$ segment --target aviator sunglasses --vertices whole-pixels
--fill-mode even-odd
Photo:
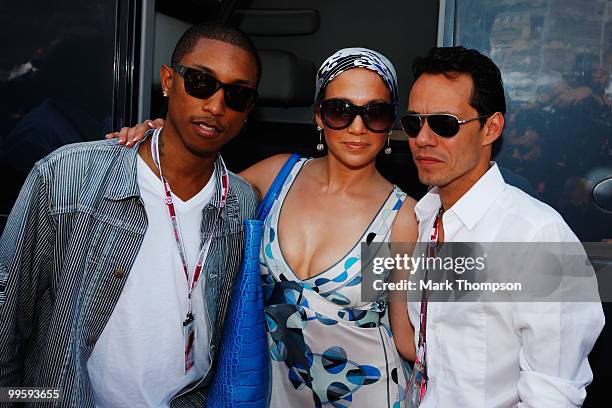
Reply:
[[[403,129],[409,137],[416,138],[425,122],[426,119],[433,132],[442,137],[448,138],[456,135],[459,131],[461,125],[490,116],[491,115],[485,115],[465,120],[461,120],[453,115],[444,113],[424,114],[409,113],[401,117],[400,121]]]
[[[361,117],[367,129],[376,133],[383,133],[388,131],[394,123],[395,117],[395,109],[392,104],[385,102],[375,102],[360,106],[355,105],[344,99],[328,99],[320,102],[319,107],[322,120],[330,128],[336,130],[340,130],[349,126],[354,120],[357,115]]]
[[[224,90],[224,100],[227,107],[238,112],[243,112],[252,107],[258,95],[258,90],[246,86],[233,84],[226,84],[220,81],[208,73],[197,69],[188,67],[178,64],[172,64],[171,67],[183,76],[185,90],[188,95],[201,99],[206,99],[210,97],[221,88]]]

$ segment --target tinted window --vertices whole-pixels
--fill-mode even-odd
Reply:
[[[445,45],[455,44],[478,49],[492,57],[501,68],[509,105],[502,148],[496,159],[505,169],[506,180],[549,204],[559,211],[582,241],[596,241],[612,238],[612,218],[592,201],[592,190],[599,181],[612,175],[612,33],[610,2],[597,0],[508,1],[470,0],[448,3],[457,9],[447,17]]]
[[[110,127],[113,92],[113,73],[116,2],[112,0],[60,0],[51,2],[31,0],[10,3],[7,12],[0,13],[2,52],[0,59],[0,86],[3,103],[0,109],[0,121],[3,125],[0,131],[0,184],[4,187],[0,197],[0,216],[7,216],[23,181],[35,162],[57,148],[68,143],[100,139]],[[5,220],[1,217],[0,230]]]

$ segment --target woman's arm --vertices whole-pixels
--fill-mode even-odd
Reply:
[[[239,175],[252,185],[258,193],[260,199],[264,197],[277,174],[291,154],[279,154],[265,159],[242,171]],[[156,128],[161,128],[164,124],[164,120],[160,118],[153,120],[146,120],[132,127],[124,127],[118,132],[112,132],[106,135],[107,139],[119,138],[118,143],[128,146],[132,146],[143,139],[146,132],[151,129]]]
[[[393,291],[389,293],[389,315],[391,328],[396,347],[401,357],[407,360],[414,361],[416,357],[416,353],[414,341],[414,328],[409,318],[407,306],[407,295],[406,291]],[[418,237],[418,225],[414,211],[414,207],[416,203],[414,199],[407,197],[397,214],[393,224],[391,233],[392,253],[398,251],[405,252],[412,257],[412,251],[415,243]],[[394,270],[391,274],[391,282],[398,282],[403,279],[408,279],[410,271],[401,270],[403,271]]]
[[[133,127],[124,127],[118,132],[112,132],[107,134],[104,138],[109,139],[118,138],[118,144],[124,144],[129,147],[133,146],[134,144],[143,139],[146,132],[150,129],[163,127],[164,121],[163,119],[159,118],[154,120],[146,120],[141,123],[136,125]]]

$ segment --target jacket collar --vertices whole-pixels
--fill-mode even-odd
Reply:
[[[111,181],[109,184],[104,197],[110,200],[117,201],[140,196],[140,192],[137,180],[137,161],[138,147],[142,141],[132,148],[128,148],[124,146],[118,147],[119,151],[119,156],[116,164],[112,165],[112,168],[109,177]]]
[[[218,211],[220,207],[222,194],[222,175],[224,170],[221,155],[220,153],[214,163],[215,192],[210,202],[205,207],[205,209],[214,209]],[[226,201],[225,208],[221,214],[221,219],[236,219],[240,218],[239,209],[239,203],[238,198],[231,187],[232,183],[230,178],[228,195]],[[228,177],[230,176],[230,172],[228,170]]]

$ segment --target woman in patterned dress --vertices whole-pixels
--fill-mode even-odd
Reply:
[[[415,201],[380,175],[375,166],[376,156],[385,148],[397,109],[397,81],[394,68],[387,58],[376,52],[365,48],[341,49],[326,60],[317,73],[315,117],[321,139],[325,140],[327,154],[322,158],[298,160],[287,179],[266,220],[260,256],[272,373],[270,407],[351,407],[356,408],[403,407],[407,378],[402,361],[392,339],[385,293],[377,293],[374,298],[362,299],[361,243],[416,242],[417,227],[414,211]],[[290,155],[282,154],[261,161],[240,174],[263,196]],[[137,141],[144,133],[146,122],[135,131]],[[410,355],[413,344],[408,344],[402,355]],[[126,141],[127,131],[122,129],[122,142]],[[406,311],[405,304],[394,310]],[[351,109],[357,109],[357,114],[350,114]],[[161,126],[164,122],[158,119],[156,125]]]
[[[393,118],[397,105],[397,83],[393,66],[385,57],[371,50],[354,48],[340,50],[325,61],[318,72],[315,120],[325,139],[328,153],[322,158],[301,160],[294,166],[266,220],[260,258],[272,370],[271,407],[402,407],[407,379],[389,329],[386,303],[383,298],[361,300],[361,244],[376,242],[412,242],[416,241],[415,201],[382,177],[375,168],[376,156],[385,146],[393,120],[386,124],[375,122],[376,113],[367,118],[357,115],[343,127],[338,114],[329,114],[329,105],[342,112],[344,102],[358,106],[371,105],[372,109],[385,109],[380,103],[392,105]],[[263,161],[241,174],[264,195],[287,156],[279,155]]]

